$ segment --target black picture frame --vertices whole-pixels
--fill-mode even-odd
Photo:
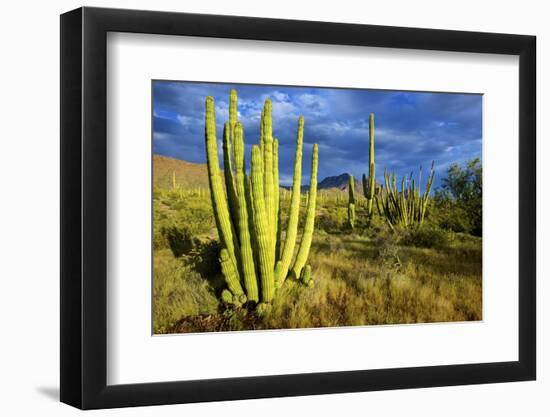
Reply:
[[[536,65],[536,38],[531,36],[364,25],[162,12],[93,8],[84,7],[61,15],[61,325],[61,401],[82,409],[89,409],[322,394],[532,380],[536,378]],[[505,362],[264,376],[107,386],[106,300],[107,296],[106,248],[107,242],[107,184],[106,41],[108,32],[123,32],[343,45],[519,55],[519,272],[519,361]]]

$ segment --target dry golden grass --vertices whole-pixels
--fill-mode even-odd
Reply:
[[[194,185],[173,190],[168,186],[154,188],[154,333],[326,327],[482,320],[482,251],[480,238],[448,232],[429,225],[420,231],[391,233],[383,221],[377,218],[368,226],[362,203],[357,206],[358,224],[353,232],[347,229],[346,201],[336,192],[326,192],[317,207],[316,229],[309,259],[315,286],[311,289],[289,279],[279,291],[268,313],[260,318],[252,309],[226,307],[219,302],[219,295],[224,286],[217,258],[219,247],[208,193],[187,193]],[[283,231],[289,203],[283,196],[281,203]],[[197,179],[203,175],[197,172]]]
[[[451,247],[440,250],[398,246],[397,250],[401,265],[395,265],[394,259],[384,257],[370,238],[362,236],[316,234],[310,257],[315,284],[314,288],[309,288],[289,279],[279,291],[268,315],[259,318],[252,311],[227,309],[218,305],[216,295],[223,285],[219,275],[207,278],[192,270],[185,259],[175,259],[169,251],[164,250],[155,256],[155,332],[209,331],[327,327],[482,320],[481,242],[460,242]],[[196,315],[209,318],[197,322]]]
[[[391,261],[380,257],[378,250],[368,238],[357,236],[316,236],[310,257],[315,285],[312,290],[293,283],[288,283],[273,303],[273,309],[265,320],[266,328],[293,328],[408,323],[417,323],[480,320],[482,312],[481,287],[481,248],[476,256],[463,256],[460,251],[449,249],[443,251],[405,247],[398,248],[402,266],[393,266]]]

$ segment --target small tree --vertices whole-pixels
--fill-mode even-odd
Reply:
[[[442,184],[436,195],[439,207],[445,208],[446,217],[443,221],[451,224],[445,225],[453,229],[459,229],[463,228],[467,231],[478,236],[482,236],[482,166],[480,158],[474,158],[466,163],[463,168],[458,164],[452,164],[448,169],[446,177],[442,179]]]

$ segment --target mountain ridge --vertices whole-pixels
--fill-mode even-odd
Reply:
[[[208,173],[206,164],[188,162],[184,160],[157,154],[153,154],[153,183],[155,187],[171,188],[174,174],[177,185],[193,188],[208,188]],[[347,190],[349,182],[349,173],[343,173],[339,175],[325,177],[322,181],[318,182],[318,190],[331,189]],[[361,188],[361,182],[355,178],[355,184],[356,192],[360,192]],[[302,191],[308,191],[309,185],[302,185]],[[282,188],[291,189],[291,186],[282,186]]]

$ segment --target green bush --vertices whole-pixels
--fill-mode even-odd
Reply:
[[[397,234],[390,231],[384,230],[380,230],[377,236],[374,240],[374,244],[378,251],[378,259],[384,264],[388,266],[397,267],[401,267],[401,261],[399,255],[399,238]]]
[[[328,233],[340,232],[347,229],[348,219],[347,207],[333,207],[335,208],[330,208],[318,213],[315,220],[315,227],[320,230],[323,230]]]
[[[433,248],[440,249],[449,246],[452,240],[452,234],[435,226],[428,226],[422,227],[415,229],[402,231],[402,236],[400,242],[402,245],[419,247],[422,248]]]
[[[185,254],[188,254],[200,244],[200,240],[193,236],[189,229],[186,227],[182,227],[172,226],[170,227],[162,228],[161,234],[165,236],[167,242],[175,257],[177,258]]]
[[[463,166],[457,164],[453,164],[448,168],[447,177],[442,179],[442,186],[436,193],[434,206],[438,208],[439,213],[438,217],[440,226],[458,232],[466,232],[476,236],[482,236],[482,166],[480,158],[476,158],[469,161]]]

